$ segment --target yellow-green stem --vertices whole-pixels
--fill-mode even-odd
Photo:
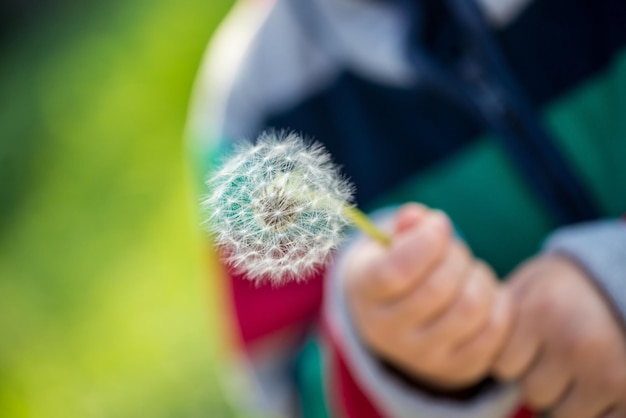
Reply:
[[[346,205],[344,209],[346,216],[350,219],[354,226],[369,236],[377,241],[382,245],[386,247],[390,246],[391,242],[391,238],[387,234],[382,231],[370,220],[368,216],[356,207]]]

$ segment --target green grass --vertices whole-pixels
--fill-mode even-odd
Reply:
[[[182,134],[192,82],[209,35],[231,3],[227,0],[140,1],[107,3],[86,16],[55,16],[48,25],[15,42],[0,61],[0,189],[4,197],[0,211],[0,417],[220,417],[229,415],[218,387],[220,349],[216,286],[198,227],[190,174],[184,161]]]

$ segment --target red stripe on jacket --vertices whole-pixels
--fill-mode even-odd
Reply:
[[[533,412],[526,408],[522,408],[512,417],[515,418],[531,418],[535,417],[535,414]]]
[[[249,280],[242,275],[229,271],[229,279],[231,296],[242,342],[246,346],[256,341],[279,331],[299,325],[305,326],[319,317],[323,292],[323,271],[302,282],[290,282],[279,286],[266,282],[258,284]]]
[[[342,354],[339,346],[332,336],[328,325],[326,323],[322,330],[322,334],[328,343],[329,392],[330,400],[333,411],[338,416],[346,418],[383,418],[383,416],[361,389],[354,379]]]

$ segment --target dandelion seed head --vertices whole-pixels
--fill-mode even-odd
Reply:
[[[353,186],[340,175],[329,154],[318,144],[306,144],[298,135],[291,133],[265,133],[254,143],[242,143],[207,183],[212,193],[202,202],[208,216],[206,223],[216,242],[222,249],[226,262],[238,272],[255,281],[270,280],[276,284],[291,280],[302,280],[323,266],[342,240],[349,222],[343,209],[345,205],[352,204]]]

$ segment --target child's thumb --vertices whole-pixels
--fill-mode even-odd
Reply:
[[[425,217],[429,210],[428,208],[420,204],[414,203],[408,203],[401,207],[396,215],[394,230],[394,235],[398,235],[419,224]]]

